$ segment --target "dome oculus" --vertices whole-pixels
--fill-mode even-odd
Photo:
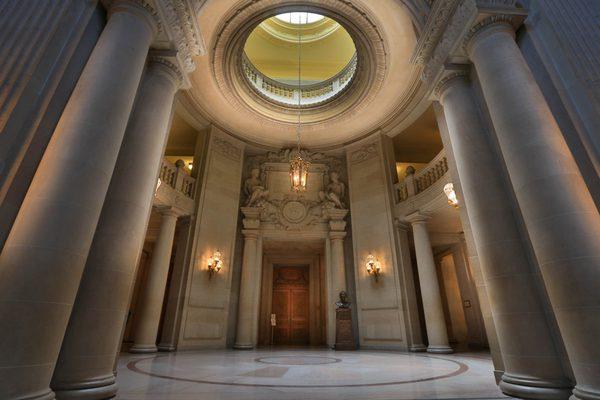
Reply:
[[[337,21],[319,14],[304,12],[290,12],[266,19],[255,28],[246,40],[242,62],[243,72],[251,87],[263,97],[282,105],[290,107],[298,107],[298,97],[300,97],[300,107],[319,105],[339,95],[351,82],[357,67],[356,46],[348,33]],[[298,91],[298,74],[299,52],[301,52],[301,92]]]

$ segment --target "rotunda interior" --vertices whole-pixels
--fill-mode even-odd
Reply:
[[[600,296],[600,89],[599,3],[593,0],[6,0],[0,3],[0,329],[0,400],[197,399],[349,399],[474,400],[493,399],[600,400]]]

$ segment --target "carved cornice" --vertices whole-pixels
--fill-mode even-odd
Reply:
[[[477,9],[474,0],[464,0],[456,9],[454,13],[448,19],[442,35],[431,52],[431,56],[426,60],[422,75],[422,80],[426,82],[432,82],[442,69],[444,64],[450,55],[460,44],[463,36],[475,19],[477,15]]]
[[[197,22],[196,5],[197,0],[193,2],[190,0],[157,0],[159,7],[162,11],[165,21],[165,25],[170,33],[171,39],[178,51],[178,56],[183,66],[184,72],[189,73],[195,70],[196,66],[193,58],[203,53],[203,46]]]
[[[526,11],[518,7],[515,0],[443,0],[445,1],[434,1],[432,10],[423,34],[420,38],[412,58],[412,62],[424,65],[422,79],[426,83],[433,83],[443,71],[446,63],[453,57],[465,58],[466,56],[464,44],[478,31],[484,26],[490,23],[498,23],[508,21],[511,25],[516,26],[521,23]]]
[[[433,5],[422,34],[411,60],[412,63],[419,64],[425,64],[431,56],[439,40],[444,33],[447,22],[455,11],[461,0],[448,0],[446,1],[436,1]]]

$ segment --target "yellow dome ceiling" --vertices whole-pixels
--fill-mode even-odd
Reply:
[[[298,39],[299,33],[301,38],[301,55],[302,85],[309,85],[325,81],[340,73],[350,63],[356,51],[354,43],[347,31],[338,23],[334,20],[317,14],[303,13],[288,13],[267,19],[257,26],[247,39],[244,50],[247,57],[257,70],[267,77],[285,84],[298,84]]]

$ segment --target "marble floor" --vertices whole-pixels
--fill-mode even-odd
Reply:
[[[340,399],[349,400],[409,400],[441,399],[446,400],[470,399],[475,400],[509,399],[499,391],[494,381],[491,360],[486,353],[462,353],[451,355],[436,355],[375,351],[338,352],[326,349],[265,349],[252,351],[238,351],[230,350],[172,353],[149,356],[122,355],[118,367],[119,399],[126,400],[287,400],[303,399],[318,400]]]

